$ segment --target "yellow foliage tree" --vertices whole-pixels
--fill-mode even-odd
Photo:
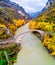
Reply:
[[[30,29],[37,29],[38,27],[38,25],[36,24],[39,24],[34,21],[30,21],[29,26]]]
[[[21,19],[23,20],[20,19],[18,20],[13,20],[17,28],[18,27],[19,27],[25,24],[25,20]]]
[[[7,27],[3,24],[0,24],[0,27],[5,28]]]
[[[55,27],[53,27],[55,24],[54,23],[46,22],[41,22],[31,21],[29,24],[29,28],[32,29],[38,29],[50,32],[54,32],[55,30],[55,29],[52,28],[55,28]]]
[[[8,28],[13,30],[14,32],[17,28],[18,27],[14,26],[14,24],[10,24],[9,22]]]

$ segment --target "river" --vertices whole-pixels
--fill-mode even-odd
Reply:
[[[55,61],[53,57],[49,54],[44,46],[43,46],[41,41],[38,37],[31,33],[29,33],[22,39],[21,44],[22,48],[20,52],[18,53],[17,58],[17,62],[13,64],[16,65],[55,65]],[[17,35],[22,33],[26,31],[29,31],[28,24],[27,22],[27,24],[17,29],[19,30],[16,31],[16,35],[14,36],[18,36]],[[17,40],[18,40],[18,39],[17,38]]]

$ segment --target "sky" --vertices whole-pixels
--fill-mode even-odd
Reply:
[[[41,11],[47,2],[49,0],[10,0],[14,2],[15,2],[24,8],[27,13],[32,13],[36,12]]]

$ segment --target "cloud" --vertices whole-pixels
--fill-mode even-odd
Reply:
[[[48,0],[10,0],[16,2],[17,3],[24,8],[26,12],[36,12],[42,9],[45,5]]]

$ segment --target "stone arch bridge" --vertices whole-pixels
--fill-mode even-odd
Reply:
[[[24,36],[31,32],[33,32],[37,34],[40,38],[42,40],[44,36],[46,33],[45,31],[33,29],[33,30],[26,31],[20,34],[18,34],[18,35],[8,39],[2,40],[0,40],[0,48],[8,47],[9,46],[13,43],[20,44],[22,39],[24,38]],[[51,35],[50,32],[49,34]],[[18,39],[18,40],[17,41],[17,39]]]

